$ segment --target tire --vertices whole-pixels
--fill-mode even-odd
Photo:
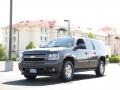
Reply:
[[[37,76],[31,75],[24,75],[24,77],[28,80],[34,80],[36,77]]]
[[[105,65],[104,61],[100,61],[96,70],[95,69],[96,76],[100,76],[98,77],[103,76],[104,76],[105,70]]]
[[[72,80],[73,76],[73,71],[74,73],[73,69],[74,71],[73,66],[73,65],[71,61],[65,61],[63,65],[62,74],[61,72],[61,77],[64,81],[68,81]]]

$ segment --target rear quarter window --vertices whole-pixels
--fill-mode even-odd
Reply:
[[[86,39],[84,40],[86,45],[86,46],[88,50],[93,50],[94,48],[92,41],[90,39]]]
[[[103,41],[99,40],[92,40],[95,48],[97,50],[105,50],[105,45]]]

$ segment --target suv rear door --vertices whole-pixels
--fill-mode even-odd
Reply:
[[[93,39],[92,41],[95,48],[96,55],[96,59],[92,64],[91,62],[91,66],[92,66],[97,67],[100,55],[101,56],[105,56],[106,55],[106,51],[105,46],[103,42],[104,41],[98,40]],[[97,62],[97,65],[96,64]],[[95,66],[95,65],[96,65],[96,66]]]

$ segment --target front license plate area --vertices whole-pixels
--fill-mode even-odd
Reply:
[[[35,69],[30,69],[30,73],[37,73],[37,70]]]

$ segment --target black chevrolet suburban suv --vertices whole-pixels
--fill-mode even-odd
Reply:
[[[80,37],[61,37],[63,38],[59,38],[52,40],[44,46],[40,48],[37,48],[24,51],[19,61],[19,68],[22,74],[28,79],[35,79],[37,75],[38,76],[42,76],[40,75],[47,76],[57,76],[57,75],[61,78],[66,81],[68,81],[72,80],[74,73],[74,72],[85,71],[94,70],[97,76],[103,76],[105,71],[105,66],[107,62],[107,60],[106,56],[107,56],[105,47],[104,43],[100,40],[93,39]]]

